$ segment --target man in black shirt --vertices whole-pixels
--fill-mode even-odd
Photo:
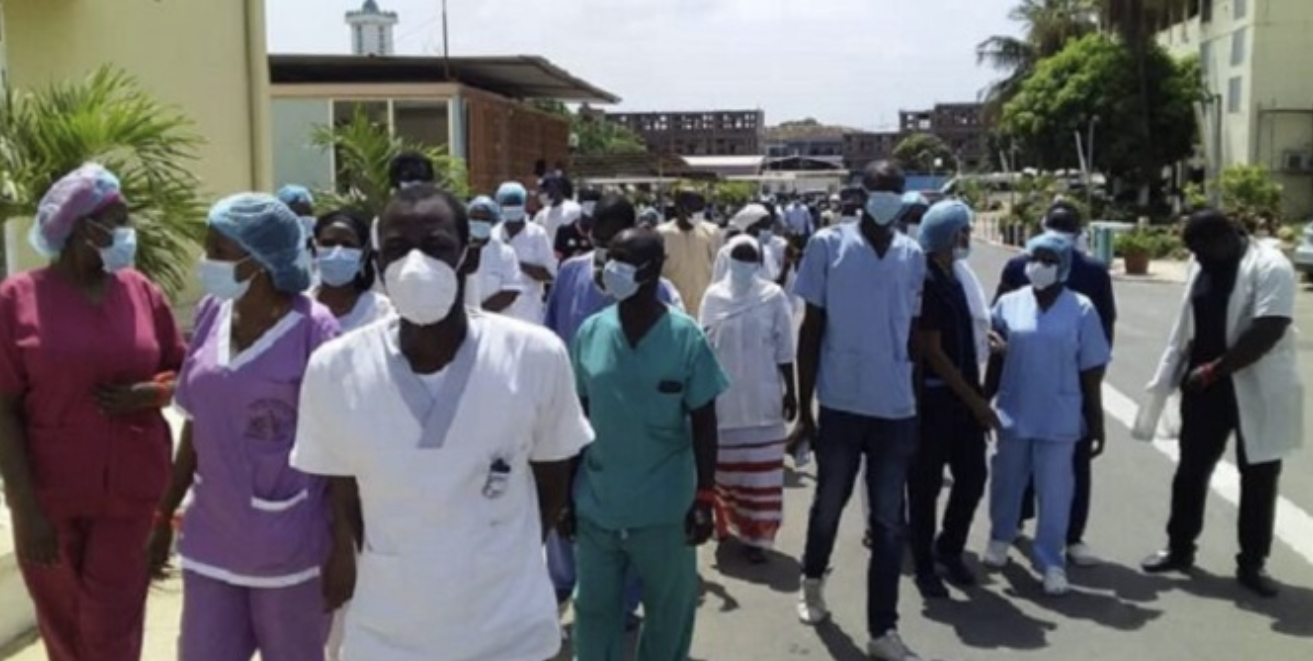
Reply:
[[[961,559],[969,529],[986,484],[986,431],[999,425],[995,414],[983,395],[974,324],[963,285],[955,276],[954,262],[969,255],[971,210],[959,201],[941,201],[924,214],[919,239],[928,261],[917,335],[925,360],[920,370],[919,414],[921,439],[908,478],[909,541],[915,566],[917,585],[924,598],[946,598],[949,594],[935,568],[939,564],[950,582],[960,586],[974,585],[976,577]],[[946,464],[952,472],[953,483],[941,531],[936,539],[936,509]]]

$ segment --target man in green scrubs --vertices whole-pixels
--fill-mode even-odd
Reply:
[[[657,287],[664,260],[663,239],[650,229],[624,231],[613,240],[599,279],[606,293],[619,302],[588,318],[577,332],[571,350],[579,394],[597,437],[584,453],[579,469],[586,474],[578,481],[564,532],[575,539],[578,578],[574,646],[577,661],[620,661],[625,655],[624,587],[627,570],[635,570],[642,582],[644,620],[637,651],[637,661],[688,661],[699,591],[695,547],[706,542],[713,532],[712,504],[717,443],[715,399],[728,388],[728,381],[697,322],[659,301]]]

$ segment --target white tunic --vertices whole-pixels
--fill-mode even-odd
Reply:
[[[518,263],[545,266],[554,277],[557,271],[557,260],[546,230],[534,223],[525,223],[522,229],[513,237],[506,231],[506,223],[501,223],[494,230],[494,237],[514,250]],[[509,316],[534,324],[542,324],[545,311],[544,284],[523,275],[524,289],[514,302],[504,313]]]
[[[304,379],[300,402],[302,414],[291,462],[295,467],[313,474],[355,477],[359,487],[367,533],[352,605],[346,619],[344,658],[377,661],[542,661],[558,654],[560,637],[555,598],[543,559],[538,503],[531,463],[561,461],[577,455],[594,436],[580,408],[566,347],[551,331],[501,316],[470,312],[469,335],[451,363],[432,382],[435,392],[412,371],[397,346],[398,320],[373,324],[325,345],[313,355]]]
[[[466,306],[479,309],[486,300],[504,291],[515,291],[523,294],[527,285],[527,277],[521,273],[515,250],[495,237],[481,248],[479,268],[473,275],[466,280]]]

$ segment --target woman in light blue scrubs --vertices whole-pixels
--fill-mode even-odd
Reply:
[[[1068,592],[1065,552],[1066,533],[1074,489],[1073,454],[1076,442],[1090,438],[1095,456],[1102,452],[1105,437],[1100,389],[1111,352],[1097,312],[1090,300],[1064,286],[1072,263],[1072,243],[1062,235],[1048,232],[1028,242],[1026,272],[1031,285],[1002,296],[991,311],[994,330],[1006,341],[1006,352],[991,359],[986,380],[987,396],[998,396],[995,404],[1002,427],[992,467],[990,512],[992,520],[991,539],[982,561],[987,567],[1000,568],[1007,564],[1009,547],[1017,533],[1023,497],[1028,480],[1033,477],[1039,503],[1038,526],[1034,546],[1034,559],[1042,573],[1045,592],[1056,597]]]

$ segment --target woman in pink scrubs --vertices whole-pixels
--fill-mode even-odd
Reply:
[[[179,658],[183,661],[249,661],[257,651],[265,661],[322,661],[332,608],[343,600],[322,587],[320,569],[330,559],[333,523],[326,480],[291,469],[287,460],[296,433],[299,387],[312,352],[339,332],[333,313],[304,294],[310,279],[309,238],[299,217],[283,203],[265,194],[239,194],[220,201],[210,212],[200,277],[208,296],[199,306],[194,338],[178,380],[176,404],[188,415],[171,483],[160,505],[161,518],[170,519],[189,488],[194,493],[182,525],[179,552],[184,585]],[[169,529],[161,525],[151,539],[152,566],[160,567],[168,557]]]
[[[33,247],[52,260],[50,266],[12,276],[0,284],[0,471],[13,518],[15,542],[23,576],[36,608],[39,629],[51,661],[137,661],[140,657],[148,576],[143,540],[152,526],[152,514],[168,480],[171,448],[170,430],[160,411],[170,400],[172,374],[182,364],[184,348],[168,303],[159,289],[131,266],[137,242],[116,176],[91,163],[60,179],[42,199],[30,239]]]

